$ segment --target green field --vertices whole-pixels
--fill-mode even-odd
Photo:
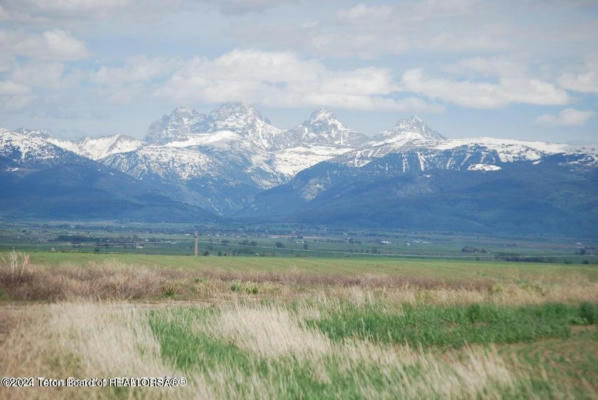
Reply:
[[[479,260],[460,260],[431,258],[389,258],[381,257],[347,258],[291,257],[201,257],[166,255],[126,254],[99,254],[74,252],[68,253],[46,252],[31,253],[32,263],[46,264],[56,266],[61,264],[70,263],[83,266],[116,260],[126,264],[160,268],[169,268],[194,269],[199,271],[212,269],[236,272],[282,272],[292,270],[317,274],[359,274],[376,273],[393,274],[418,277],[435,277],[451,279],[486,278],[500,280],[528,279],[529,281],[551,277],[557,280],[571,274],[586,274],[590,280],[598,280],[598,270],[596,266],[548,263],[514,262]]]
[[[595,265],[396,257],[230,257],[35,251],[30,254],[29,265],[22,266],[23,254],[11,265],[9,252],[0,253],[0,362],[5,376],[85,377],[142,376],[184,376],[187,386],[174,388],[1,388],[0,398],[198,398],[215,399],[314,398],[597,398],[598,389],[598,269]]]
[[[218,228],[204,228],[198,231],[198,248],[200,256],[237,256],[359,258],[384,257],[541,262],[577,264],[598,264],[597,244],[589,239],[553,238],[498,237],[436,232],[427,233],[362,231],[358,230],[333,230],[302,227],[223,227]],[[133,254],[164,255],[192,255],[194,250],[194,227],[181,225],[147,225],[136,226],[73,224],[26,224],[4,225],[0,223],[0,252],[15,249],[29,252],[52,251],[60,253]]]

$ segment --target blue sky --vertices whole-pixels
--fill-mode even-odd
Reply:
[[[490,136],[578,143],[598,143],[598,1],[556,0],[483,1],[469,0],[378,1],[242,0],[0,0],[0,126],[45,129],[65,138],[123,133],[142,138],[151,122],[180,104],[206,112],[223,102],[241,101],[255,104],[276,126],[291,127],[303,121],[315,108],[330,108],[350,127],[372,135],[393,125],[397,120],[415,114],[448,137]]]

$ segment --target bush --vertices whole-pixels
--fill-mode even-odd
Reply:
[[[582,319],[588,324],[594,324],[598,323],[598,305],[593,305],[589,303],[585,302],[580,305],[579,310],[579,314]]]
[[[521,342],[551,337],[567,337],[570,333],[570,325],[582,322],[578,308],[562,304],[554,304],[532,305],[516,307],[485,304],[442,306],[407,305],[402,308],[400,313],[389,311],[379,304],[371,304],[366,306],[345,305],[318,320],[310,320],[307,324],[318,328],[333,340],[342,340],[349,337],[355,337],[382,342],[407,343],[412,345],[461,347],[466,344],[510,343]],[[584,307],[585,320],[596,318],[597,306],[589,304]]]
[[[163,296],[166,297],[172,297],[175,295],[176,291],[174,287],[175,286],[170,285],[169,286],[165,286],[163,289]]]

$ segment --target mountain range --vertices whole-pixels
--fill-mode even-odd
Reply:
[[[295,128],[285,130],[275,126],[251,105],[230,102],[206,114],[180,106],[151,124],[143,141],[122,134],[72,141],[56,138],[43,131],[0,129],[0,183],[5,189],[0,196],[1,218],[112,219],[132,221],[221,221],[292,222],[346,226],[367,226],[402,229],[587,236],[598,235],[598,147],[488,138],[448,139],[416,117],[405,119],[377,135],[369,136],[348,128],[329,111],[320,108]]]

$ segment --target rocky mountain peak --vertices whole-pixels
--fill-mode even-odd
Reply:
[[[192,127],[205,119],[205,115],[187,107],[178,107],[169,114],[164,115],[158,120],[152,123],[149,128],[145,140],[150,143],[164,143],[185,135],[192,132]]]
[[[236,102],[238,103],[225,103],[215,110],[209,113],[205,126],[200,127],[207,132],[217,130],[231,130],[242,134],[258,127],[268,126],[277,129],[272,126],[270,121],[262,116],[256,108],[252,105]]]
[[[407,138],[415,140],[432,141],[442,141],[447,139],[439,133],[428,126],[422,119],[417,116],[411,116],[410,118],[399,120],[394,127],[383,132],[384,137]]]
[[[51,136],[51,134],[49,131],[41,129],[33,129],[19,128],[14,131],[14,132],[25,135],[31,137],[35,137],[46,138]]]
[[[343,124],[331,111],[324,109],[318,109],[311,114],[308,120],[303,123],[303,125],[310,128],[310,130],[316,133],[326,133],[336,131],[350,131]]]
[[[294,129],[289,131],[289,134],[296,145],[310,145],[331,146],[335,147],[342,146],[353,146],[365,142],[366,138],[363,134],[353,131],[346,127],[331,111],[322,108],[315,111],[310,115],[308,119]]]
[[[239,102],[233,102],[229,103],[225,103],[220,106],[209,114],[215,119],[224,119],[232,117],[237,117],[242,116],[256,118],[260,119],[264,119],[258,111],[253,105]]]

